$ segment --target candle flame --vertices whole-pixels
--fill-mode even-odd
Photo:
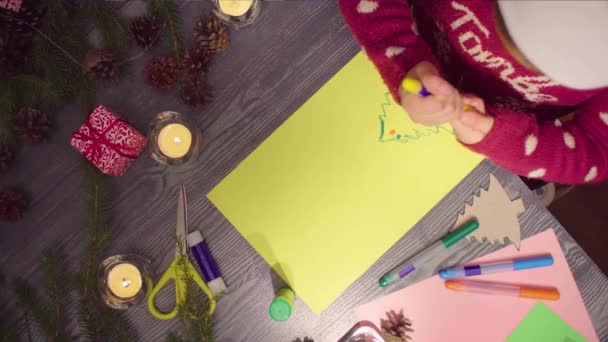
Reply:
[[[123,278],[122,282],[122,286],[126,288],[130,286],[131,282],[131,280],[125,279]]]
[[[173,139],[175,143],[181,143],[182,141],[183,140],[179,137],[174,137],[174,139]]]

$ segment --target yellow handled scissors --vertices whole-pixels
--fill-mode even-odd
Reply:
[[[175,255],[174,259],[150,293],[147,303],[150,311],[153,316],[162,320],[166,320],[174,318],[177,314],[179,309],[179,305],[184,303],[187,285],[184,276],[183,267],[186,266],[194,281],[209,299],[209,315],[213,314],[215,307],[215,300],[207,285],[201,277],[196,269],[188,258],[185,238],[188,232],[187,213],[187,203],[185,187],[183,184],[179,194],[177,212],[176,235],[177,239]],[[159,292],[170,280],[174,280],[175,286],[176,303],[173,310],[169,312],[162,312],[157,309],[155,303],[155,297]],[[180,259],[185,256],[185,260]]]

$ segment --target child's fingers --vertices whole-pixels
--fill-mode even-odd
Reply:
[[[448,96],[453,93],[455,89],[445,80],[439,75],[439,72],[433,64],[429,62],[424,61],[417,64],[412,70],[407,77],[412,77],[419,80],[430,93],[437,95]]]
[[[483,139],[485,135],[480,132],[475,130],[470,127],[463,124],[460,120],[457,119],[450,122],[452,126],[454,134],[459,141],[465,144],[475,144],[479,142]]]
[[[463,94],[462,97],[463,104],[475,108],[478,112],[482,113],[486,112],[485,108],[485,104],[483,100],[480,98],[476,96],[468,94]]]
[[[429,125],[435,125],[444,123],[450,120],[456,107],[453,103],[449,103],[440,100],[434,96],[422,97],[412,94],[402,94],[402,105],[413,121],[420,124]]]
[[[489,133],[493,126],[494,121],[492,117],[487,115],[472,111],[462,111],[459,121],[464,125],[468,126],[468,127],[485,135]]]
[[[456,89],[450,85],[451,84],[438,75],[429,73],[420,75],[420,81],[429,92],[435,95],[444,96],[449,96],[455,93]]]

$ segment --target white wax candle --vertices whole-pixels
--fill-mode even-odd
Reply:
[[[178,123],[172,123],[162,128],[159,133],[157,140],[159,150],[165,155],[170,158],[180,158],[187,154],[190,149],[192,142],[192,134],[186,126]]]
[[[130,263],[123,263],[115,266],[109,271],[107,281],[108,287],[113,294],[122,298],[130,298],[136,295],[142,287],[142,278],[140,270],[134,265]]]
[[[252,6],[253,0],[219,0],[219,6],[223,13],[232,16],[239,16],[245,14],[249,9]]]

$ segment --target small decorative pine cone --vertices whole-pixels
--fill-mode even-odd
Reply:
[[[413,322],[404,316],[403,309],[398,314],[392,310],[386,313],[386,319],[381,319],[381,329],[386,342],[406,342],[411,340],[411,338],[408,334],[414,330],[411,327]]]
[[[109,79],[113,78],[115,72],[118,65],[118,62],[115,58],[113,54],[106,50],[102,49],[89,49],[83,61],[82,66],[84,72],[94,74],[97,78],[104,79]]]
[[[180,98],[182,99],[183,103],[191,107],[201,107],[207,104],[212,100],[213,96],[213,90],[205,78],[197,77],[188,77],[184,82],[180,90]]]
[[[22,73],[24,68],[28,63],[30,59],[30,53],[32,42],[32,36],[34,29],[38,27],[40,23],[42,12],[34,9],[34,6],[24,2],[21,5],[19,12],[8,11],[4,12],[6,16],[0,19],[0,78],[7,78]]]
[[[0,174],[5,172],[14,158],[14,154],[13,153],[8,147],[3,144],[0,143]]]
[[[179,65],[175,61],[173,57],[161,56],[152,59],[146,66],[144,70],[146,83],[157,90],[166,91],[172,90],[176,84],[181,72]]]
[[[15,116],[14,124],[15,132],[17,136],[17,140],[21,143],[35,144],[45,142],[47,141],[50,128],[50,121],[48,115],[36,109],[30,108],[21,108]]]
[[[193,36],[194,41],[200,46],[207,48],[211,53],[218,53],[224,51],[229,46],[230,40],[229,31],[225,24],[220,21],[216,16],[213,16],[207,21],[201,18],[198,19],[195,25]]]
[[[21,193],[17,191],[10,189],[5,189],[0,192],[0,220],[9,221],[15,221],[23,217],[23,215],[27,208],[27,204],[25,196]]]
[[[211,54],[207,48],[200,46],[196,46],[190,48],[184,49],[182,55],[181,64],[185,71],[188,77],[195,77],[201,73],[207,71],[211,62]]]
[[[133,19],[130,25],[130,35],[137,45],[143,48],[148,48],[155,45],[159,40],[160,31],[163,27],[162,23],[154,16],[146,15]]]
[[[302,339],[298,337],[298,338],[295,339],[291,342],[314,342],[314,340],[313,339],[308,337],[304,337],[304,339]]]

